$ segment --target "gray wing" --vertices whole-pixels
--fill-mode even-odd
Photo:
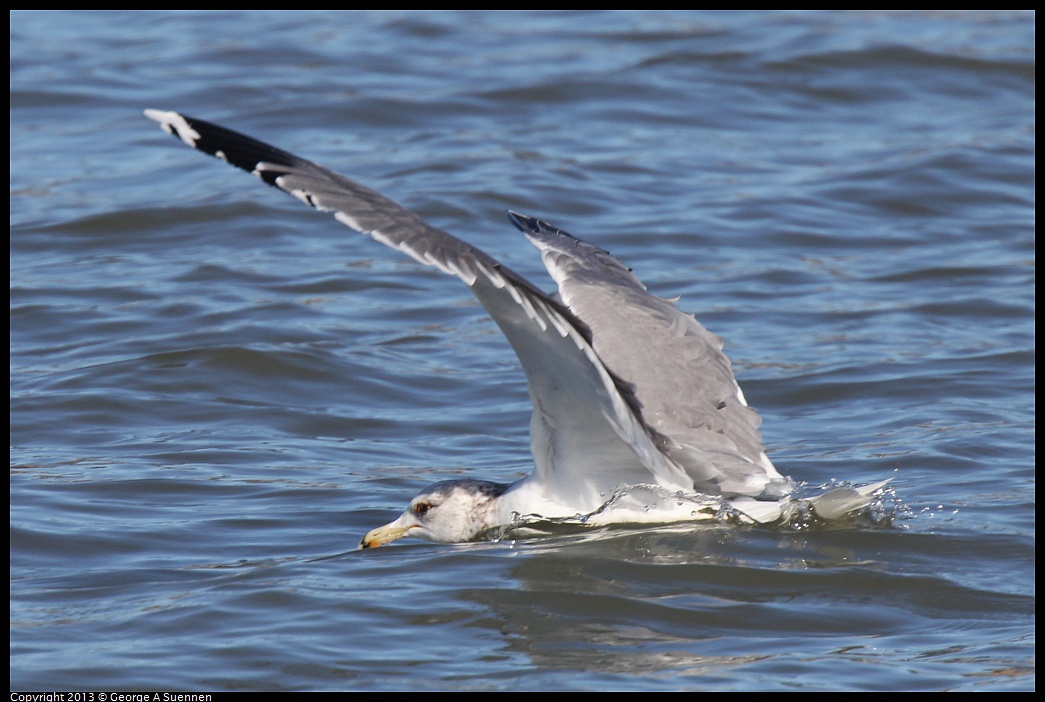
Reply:
[[[720,338],[705,329],[692,315],[679,311],[670,300],[651,295],[631,271],[606,252],[536,219],[514,214],[513,221],[541,252],[544,264],[557,283],[563,303],[589,328],[594,350],[610,372],[626,384],[641,419],[654,431],[654,440],[662,452],[687,471],[701,492],[758,496],[772,485],[785,482],[766,455],[758,429],[761,418],[747,403],[732,372]]]
[[[174,112],[147,110],[144,114],[190,146],[254,174],[318,210],[333,212],[336,220],[387,245],[464,280],[497,323],[513,347],[525,371],[534,408],[531,423],[531,439],[535,462],[535,473],[526,480],[526,494],[556,502],[554,496],[569,496],[570,511],[592,510],[602,505],[620,484],[653,483],[676,489],[692,490],[692,481],[657,446],[591,345],[585,328],[567,308],[479,249],[428,224],[417,215],[368,188],[313,163],[237,132]]]

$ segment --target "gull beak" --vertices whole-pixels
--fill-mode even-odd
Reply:
[[[367,533],[360,542],[360,549],[378,547],[407,536],[409,531],[419,526],[417,523],[403,523],[405,515],[390,523],[372,530]]]

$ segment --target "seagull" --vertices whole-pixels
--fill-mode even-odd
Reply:
[[[650,293],[634,274],[606,251],[534,217],[509,210],[508,219],[535,246],[558,291],[549,295],[480,249],[424,221],[420,216],[353,180],[276,147],[218,125],[175,112],[149,109],[144,114],[186,144],[251,173],[354,230],[464,281],[503,332],[523,366],[533,407],[530,429],[534,471],[511,484],[472,479],[446,480],[423,489],[396,520],[367,532],[359,547],[374,548],[408,536],[444,543],[469,542],[524,520],[578,520],[589,525],[624,522],[667,522],[716,514],[708,505],[728,507],[753,522],[778,520],[792,485],[766,456],[758,428],[762,420],[741,392],[719,338],[669,300]],[[863,505],[883,482],[857,488],[839,488],[808,502],[823,516],[838,516]]]

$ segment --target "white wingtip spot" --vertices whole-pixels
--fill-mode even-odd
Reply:
[[[162,129],[170,134],[175,134],[185,143],[194,148],[201,136],[197,131],[192,128],[184,117],[176,112],[151,109],[146,109],[144,113],[146,117],[159,123]]]

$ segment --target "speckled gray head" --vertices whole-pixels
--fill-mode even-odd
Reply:
[[[431,485],[412,499],[406,511],[395,521],[368,532],[360,542],[360,548],[377,547],[407,536],[416,537],[438,542],[451,543],[473,540],[481,533],[502,524],[497,504],[509,485],[469,479],[444,481]]]

